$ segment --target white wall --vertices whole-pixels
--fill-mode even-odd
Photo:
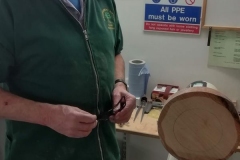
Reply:
[[[167,160],[168,154],[168,153],[161,143],[159,139],[139,136],[128,134],[127,135],[127,140],[126,155],[126,160]],[[236,153],[232,155],[228,160],[239,160],[240,158],[240,153]],[[122,142],[123,137],[123,133],[117,133],[117,138],[119,139],[120,147]]]
[[[234,100],[239,100],[240,96],[240,70],[207,66],[208,55],[207,38],[207,31],[202,31],[201,35],[199,36],[150,32],[143,32],[144,6],[144,0],[116,0],[117,6],[122,27],[125,41],[123,56],[124,56],[126,63],[126,69],[128,69],[128,61],[132,59],[139,58],[145,60],[149,67],[151,72],[148,89],[148,96],[157,83],[167,83],[177,85],[183,88],[195,80],[205,80],[214,84],[217,88],[231,99]],[[162,146],[159,140],[130,135],[128,138],[127,157],[130,160],[165,160],[167,157],[167,152]],[[0,160],[2,160],[3,134],[3,122],[0,120]],[[233,156],[231,160],[236,160],[240,158],[240,154]],[[117,136],[121,138],[120,132]],[[238,108],[240,110],[239,105]]]
[[[132,134],[127,134],[127,139],[126,156],[126,160],[167,160],[168,153],[163,146],[160,141],[160,139],[146,137],[131,135]],[[119,139],[120,145],[121,147],[121,139],[123,139],[123,134],[118,132],[117,137]]]
[[[240,100],[240,70],[227,68],[213,67],[208,66],[208,50],[207,43],[208,31],[203,29],[200,36],[178,34],[151,32],[143,32],[144,16],[144,0],[115,0],[117,5],[118,12],[124,36],[124,47],[123,54],[126,64],[126,71],[128,75],[128,61],[137,58],[145,60],[150,69],[151,75],[149,82],[147,95],[150,96],[150,93],[157,83],[164,83],[178,85],[182,88],[184,88],[190,83],[196,80],[205,80],[215,85],[218,89],[221,92],[233,100]],[[127,154],[127,160],[166,160],[167,156],[167,152],[158,140],[154,139],[131,135],[128,137]],[[240,160],[240,155],[239,153],[232,156],[229,160]],[[119,133],[117,138],[121,138],[121,133]],[[240,112],[240,108],[238,104],[238,109]]]
[[[201,36],[153,32],[143,32],[144,16],[144,0],[116,0],[118,12],[124,36],[124,46],[123,55],[126,62],[126,68],[128,73],[128,61],[132,59],[139,58],[145,60],[150,69],[151,75],[148,88],[148,95],[150,95],[151,91],[157,83],[165,83],[178,85],[182,88],[186,87],[190,83],[196,80],[206,80],[213,84],[222,92],[232,100],[239,100],[240,96],[240,70],[227,68],[215,67],[210,67],[207,65],[208,61],[208,49],[207,44],[208,30],[202,30]],[[239,105],[238,108],[240,110]]]

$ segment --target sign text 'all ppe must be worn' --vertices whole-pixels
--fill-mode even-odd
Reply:
[[[200,34],[201,26],[201,16],[202,10],[203,0],[146,0],[145,9],[145,13],[144,30],[147,31],[172,32],[173,33],[197,34]]]

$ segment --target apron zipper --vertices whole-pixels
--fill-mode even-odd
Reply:
[[[100,152],[101,152],[101,156],[102,160],[104,160],[103,157],[103,153],[101,144],[101,140],[99,134],[99,123],[98,121],[97,128],[97,132],[99,144]],[[85,38],[87,40],[89,51],[92,53],[89,42],[88,35],[86,30],[84,30]],[[98,105],[99,99],[99,87],[97,83],[98,96],[97,97],[98,101],[97,99],[97,103]],[[97,105],[98,115],[99,113],[100,115],[100,111]],[[97,77],[97,73],[96,75],[96,79],[99,79]],[[93,59],[92,62],[93,64]],[[91,58],[92,60],[92,57]]]
[[[85,23],[85,17],[84,20],[84,28],[82,25],[72,14],[66,7],[63,3],[62,0],[59,0],[63,6],[67,11],[78,23],[83,31],[87,45],[89,51],[91,62],[94,72],[96,80],[97,94],[97,111],[99,115],[100,113],[100,111],[98,106],[99,102],[99,89],[98,78],[99,80],[97,73],[94,63],[93,58],[92,49],[91,49],[88,36],[87,31],[85,28],[86,24]],[[97,131],[99,146],[101,154],[101,159],[104,160],[103,156],[102,145],[101,147],[101,142],[99,134],[99,122],[97,126]],[[86,2],[84,3],[84,7],[86,6],[85,4]],[[86,13],[81,13],[84,14]]]

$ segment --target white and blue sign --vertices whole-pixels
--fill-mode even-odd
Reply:
[[[172,32],[181,33],[196,34],[200,34],[201,23],[201,19],[203,0],[146,0],[145,9],[145,23],[144,30],[157,31]]]
[[[171,22],[181,23],[192,24],[200,24],[201,16],[201,7],[180,6],[170,5],[162,5],[146,4],[145,21],[152,21]]]

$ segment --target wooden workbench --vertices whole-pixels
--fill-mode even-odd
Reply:
[[[158,134],[158,129],[157,122],[160,112],[161,114],[161,110],[153,112],[152,112],[149,114],[145,114],[142,122],[140,122],[141,116],[141,111],[140,111],[138,116],[134,123],[134,121],[133,120],[136,112],[136,108],[133,112],[132,116],[128,123],[127,123],[122,126],[121,126],[117,124],[116,127],[117,131],[120,132],[126,133],[143,136],[146,137],[158,138],[159,139],[159,143],[161,143],[160,138]],[[236,152],[240,152],[240,145],[236,151]],[[154,113],[156,114],[151,114]],[[156,115],[157,113],[158,115]]]

